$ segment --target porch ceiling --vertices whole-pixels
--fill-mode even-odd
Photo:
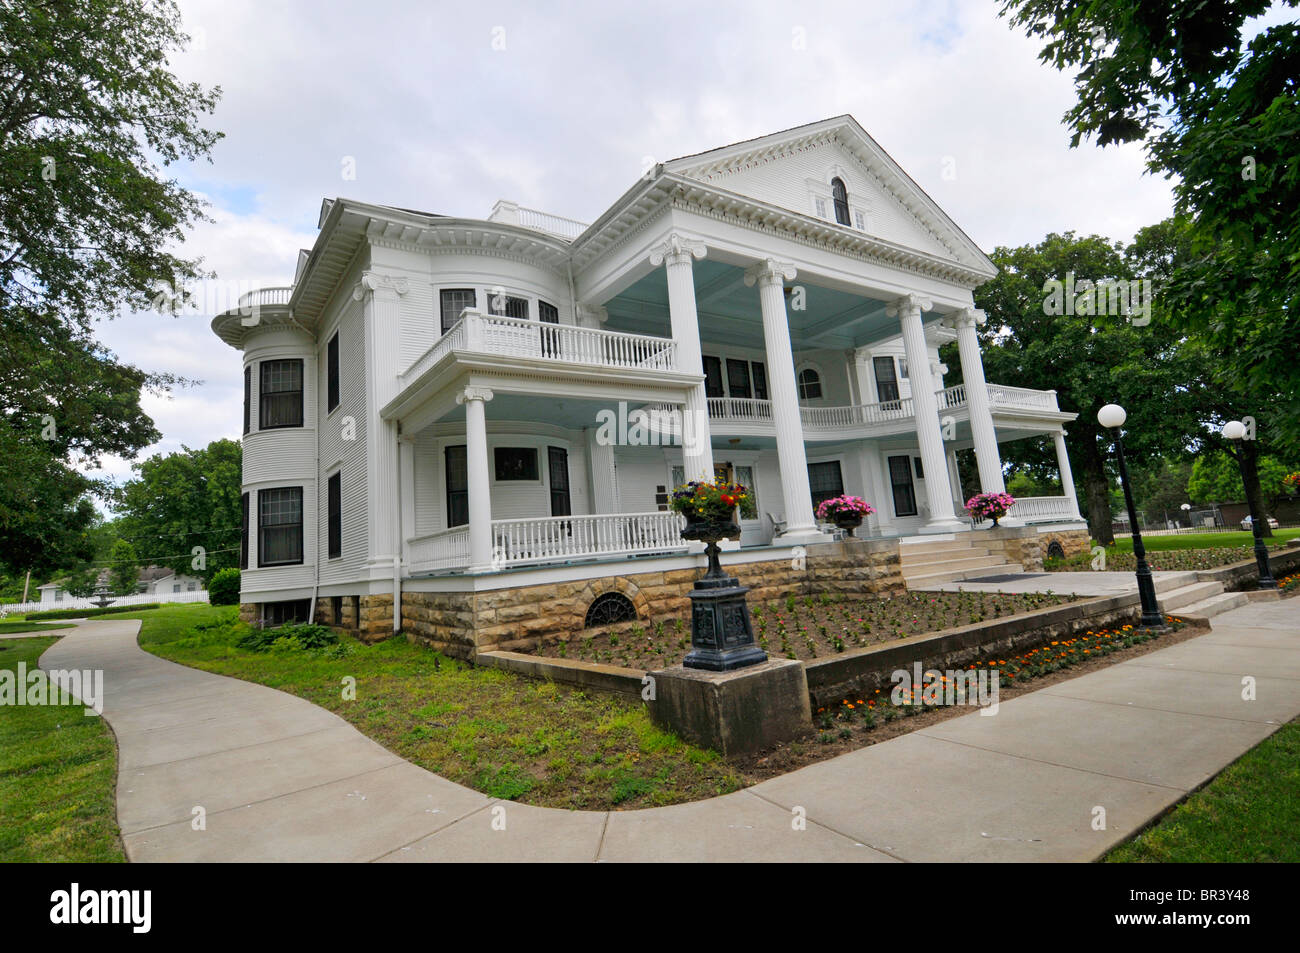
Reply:
[[[819,286],[797,278],[791,284],[805,289],[805,309],[786,308],[794,350],[858,347],[899,334],[898,318],[886,316],[887,302]],[[761,346],[761,319],[758,289],[744,285],[744,270],[734,265],[706,258],[693,263],[693,274],[702,339],[707,343],[731,344],[743,347]],[[670,326],[666,269],[654,269],[603,305],[609,313],[608,329],[668,336]]]

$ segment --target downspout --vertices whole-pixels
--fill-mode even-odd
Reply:
[[[579,325],[578,314],[578,304],[576,296],[576,289],[572,267],[572,258],[571,254],[567,263],[568,279],[573,317],[573,323],[575,327]]]
[[[402,468],[403,464],[400,435],[401,429],[400,422],[394,421],[395,437],[396,489],[394,496],[394,514],[396,537],[396,549],[393,559],[393,631],[395,635],[400,632],[402,615],[401,608],[401,578],[403,543],[402,512]]]
[[[310,615],[309,620],[314,623],[316,619],[320,585],[319,530],[320,436],[319,404],[316,410],[315,444],[316,501],[317,505],[316,516],[316,555],[314,561],[314,581]],[[317,354],[317,371],[319,368],[319,354]],[[318,377],[316,383],[319,383]]]

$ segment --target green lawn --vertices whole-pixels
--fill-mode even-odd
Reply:
[[[193,604],[159,609],[142,615],[141,645],[155,654],[197,668],[264,684],[299,696],[336,713],[396,754],[443,776],[494,797],[545,806],[588,809],[631,808],[685,802],[731,792],[746,783],[718,754],[691,746],[651,725],[643,703],[606,694],[590,694],[488,668],[472,667],[396,637],[370,647],[345,636],[338,645],[322,649],[260,652],[237,648],[236,641],[251,630],[236,620],[236,608]],[[356,700],[343,698],[343,679],[356,678]]]
[[[1157,551],[1230,547],[1253,546],[1253,536],[1250,532],[1231,531],[1229,532],[1179,535],[1143,536],[1144,547],[1149,551]],[[1300,528],[1274,529],[1272,537],[1265,537],[1265,545],[1270,546],[1285,544],[1287,540],[1300,536]],[[1116,535],[1115,547],[1124,552],[1132,553],[1132,537],[1127,535]]]
[[[1300,844],[1295,835],[1300,825],[1300,727],[1300,722],[1291,722],[1232,764],[1202,789],[1189,797],[1154,827],[1112,850],[1105,859],[1109,862],[1201,863],[1210,862],[1300,862]]]
[[[0,711],[0,860],[6,862],[60,861],[65,862],[115,862],[124,860],[115,813],[116,749],[112,734],[101,718],[85,716],[82,705],[68,706],[4,706]],[[29,671],[35,668],[41,654],[57,639],[35,637],[0,641],[0,669],[16,670],[19,662],[25,662]]]
[[[0,638],[5,635],[46,630],[55,630],[67,628],[67,624],[57,624],[5,619],[0,621]]]

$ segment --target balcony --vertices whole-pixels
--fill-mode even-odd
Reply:
[[[1074,501],[1064,496],[1058,497],[1031,497],[1019,498],[1008,510],[1008,516],[1026,523],[1035,524],[1062,521],[1073,521],[1081,519],[1075,509]]]
[[[256,308],[266,306],[287,306],[293,291],[292,287],[270,287],[258,289],[241,295],[238,301],[239,309]]]

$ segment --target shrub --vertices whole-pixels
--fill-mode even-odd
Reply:
[[[240,570],[233,568],[219,570],[209,583],[209,602],[213,605],[238,605],[240,592]]]
[[[254,651],[295,651],[305,649],[320,649],[335,645],[339,640],[338,635],[323,625],[305,623],[303,624],[288,624],[275,628],[255,629],[240,639],[236,643],[239,648]]]
[[[45,619],[87,618],[109,614],[134,612],[159,608],[161,603],[153,603],[128,606],[114,606],[99,608],[51,610],[29,613],[25,616],[28,621],[35,621]]]

